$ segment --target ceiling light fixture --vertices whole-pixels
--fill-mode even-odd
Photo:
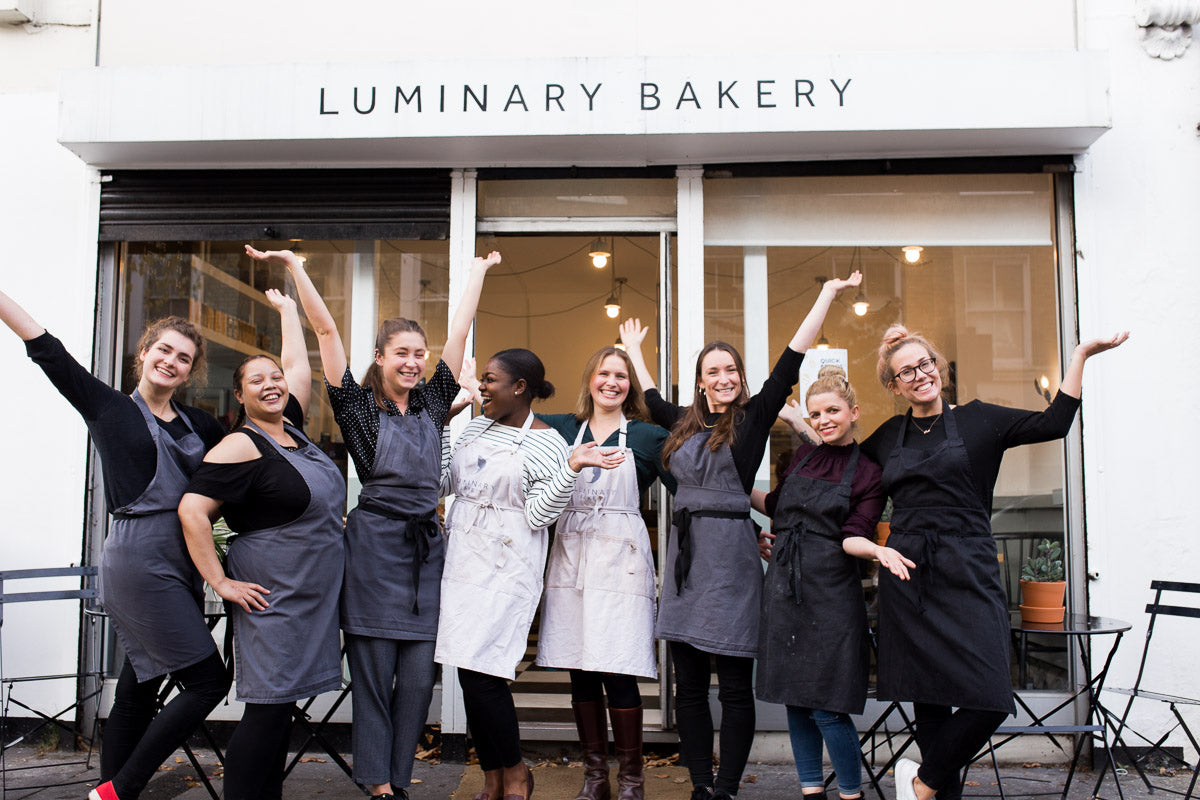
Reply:
[[[905,261],[911,264],[915,264],[921,259],[922,253],[924,248],[922,246],[914,245],[901,247]]]
[[[621,287],[627,280],[623,278],[614,278],[614,282],[612,291],[604,306],[606,316],[611,319],[615,319],[621,314]]]
[[[593,266],[597,269],[602,269],[607,265],[612,253],[610,248],[606,247],[602,238],[598,237],[590,245],[588,254],[591,258]]]

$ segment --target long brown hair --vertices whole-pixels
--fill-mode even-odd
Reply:
[[[192,342],[195,348],[188,379],[182,386],[193,386],[201,387],[205,384],[207,375],[206,342],[196,326],[182,317],[172,315],[152,321],[144,330],[136,345],[135,352],[137,356],[143,356],[159,339],[165,331],[170,330],[180,334]],[[133,364],[133,379],[140,382],[143,363],[141,358],[135,358]]]
[[[697,358],[695,374],[693,402],[674,426],[663,446],[662,457],[664,466],[669,467],[670,456],[689,438],[707,427],[704,419],[710,411],[706,396],[699,387],[704,360],[709,353],[719,350],[728,353],[733,358],[741,384],[739,395],[726,409],[713,427],[708,442],[708,448],[714,452],[726,444],[732,444],[735,432],[735,424],[741,413],[741,409],[749,400],[743,360],[736,348],[724,342],[714,341],[705,346]]]
[[[591,382],[604,360],[610,356],[617,356],[624,362],[630,382],[630,387],[621,409],[627,418],[650,422],[649,412],[645,402],[644,393],[627,352],[614,346],[607,346],[599,350],[590,357],[583,370],[580,394],[575,413],[576,419],[581,422],[588,422],[594,412],[594,403],[590,389]]]
[[[393,336],[407,332],[418,333],[428,347],[428,338],[417,321],[401,317],[384,320],[380,325],[375,340],[375,355],[379,356],[383,354]],[[386,409],[382,370],[378,363],[373,359],[361,382],[362,386],[370,389],[377,406],[382,409]]]

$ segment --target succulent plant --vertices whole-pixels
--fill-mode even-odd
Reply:
[[[1032,553],[1023,563],[1021,571],[1021,580],[1035,582],[1049,582],[1060,581],[1064,579],[1064,569],[1061,544],[1050,539],[1041,539],[1036,542]]]

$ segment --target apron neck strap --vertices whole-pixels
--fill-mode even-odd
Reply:
[[[618,447],[622,450],[626,448],[628,421],[623,412],[620,418]],[[572,447],[577,447],[582,443],[584,434],[590,427],[590,420],[581,424],[573,443]],[[602,444],[597,441],[597,445]]]

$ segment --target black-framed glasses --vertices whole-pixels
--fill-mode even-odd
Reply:
[[[911,383],[915,381],[918,375],[918,371],[927,375],[931,375],[935,373],[937,366],[935,357],[929,357],[920,361],[914,366],[906,367],[900,370],[896,374],[896,378],[905,383]]]

